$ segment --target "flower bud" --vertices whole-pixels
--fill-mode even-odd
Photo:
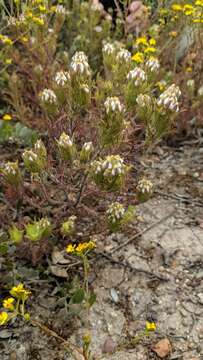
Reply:
[[[9,233],[11,241],[15,243],[19,243],[23,240],[24,230],[20,230],[14,225],[10,228],[9,229]]]
[[[154,189],[153,183],[149,180],[143,177],[143,178],[138,181],[138,184],[136,190],[137,190],[138,200],[142,202],[146,201],[152,196],[153,192],[153,187]]]
[[[69,236],[73,234],[75,230],[75,222],[77,217],[75,216],[70,216],[67,221],[63,222],[62,226],[61,224],[61,228],[60,230],[62,235],[65,236]]]
[[[60,137],[58,141],[57,139],[57,142],[60,154],[63,160],[69,161],[72,163],[75,158],[76,154],[76,150],[75,145],[74,145],[72,140],[70,139],[69,135],[64,132],[63,132]]]
[[[80,152],[80,160],[83,164],[84,163],[88,162],[91,158],[94,148],[92,142],[88,142],[84,144]]]
[[[13,186],[17,186],[21,183],[22,179],[21,173],[18,165],[18,161],[14,162],[7,162],[4,166],[0,171],[2,172],[5,182]]]

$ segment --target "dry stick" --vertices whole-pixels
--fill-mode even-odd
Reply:
[[[111,262],[118,265],[126,268],[132,271],[137,272],[143,273],[151,277],[151,278],[155,278],[162,281],[169,281],[169,279],[158,274],[142,269],[136,268],[132,266],[129,263],[121,261],[123,262],[121,262],[118,260],[116,260],[112,257],[106,253],[104,252],[100,252],[96,255],[102,256]]]
[[[195,205],[199,207],[203,207],[203,202],[199,202],[183,195],[169,194],[166,193],[161,191],[155,191],[155,194],[164,196],[170,198],[181,201],[184,203],[194,204]]]
[[[110,255],[111,255],[117,251],[124,247],[130,243],[134,240],[150,230],[156,226],[160,224],[164,221],[166,220],[174,214],[174,210],[162,218],[157,221],[153,223],[148,227],[143,230],[140,231],[134,235],[122,244],[116,247],[110,251]]]
[[[83,351],[79,348],[70,342],[71,341],[66,340],[59,335],[54,331],[50,329],[46,326],[35,320],[31,320],[31,324],[38,327],[43,331],[49,335],[59,340],[65,345],[72,351],[76,350],[79,354],[83,355]]]

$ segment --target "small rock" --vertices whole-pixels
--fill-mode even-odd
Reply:
[[[156,343],[152,349],[158,356],[162,359],[169,355],[171,353],[172,349],[170,341],[166,338],[161,340],[157,343]]]
[[[12,331],[7,330],[5,329],[6,330],[1,330],[0,333],[0,338],[2,339],[6,339],[12,336]]]
[[[112,338],[107,338],[104,343],[102,348],[102,352],[105,353],[107,353],[112,354],[116,349],[116,344],[113,340]]]
[[[114,302],[117,303],[119,302],[119,297],[117,292],[113,287],[110,291],[111,297]]]

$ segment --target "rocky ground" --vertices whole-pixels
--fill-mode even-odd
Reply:
[[[88,320],[67,317],[64,310],[56,299],[52,284],[48,283],[32,270],[20,269],[26,273],[27,283],[34,289],[35,295],[30,309],[33,319],[42,321],[59,335],[80,347],[81,337],[85,332],[90,331],[92,336],[92,353],[94,359],[113,360],[142,360],[163,358],[173,360],[203,360],[203,148],[186,145],[175,150],[167,147],[157,149],[151,154],[142,158],[138,165],[154,181],[156,192],[152,199],[138,207],[139,223],[129,238],[121,234],[108,237],[103,244],[98,244],[98,260],[90,279],[97,295],[97,301],[91,310]],[[0,359],[5,360],[48,360],[72,359],[68,351],[54,335],[36,327],[17,322],[11,328],[0,330]],[[149,337],[139,336],[145,327],[146,318],[157,323],[157,330]],[[76,354],[77,359],[83,358]],[[135,235],[139,230],[140,236]]]

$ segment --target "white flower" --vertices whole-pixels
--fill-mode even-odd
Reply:
[[[119,220],[121,220],[123,216],[125,213],[125,209],[123,205],[118,202],[114,202],[116,203],[113,203],[109,206],[107,211],[106,211],[108,219],[114,223]]]
[[[60,137],[59,140],[57,140],[58,145],[64,148],[71,147],[73,144],[72,140],[70,139],[69,135],[64,132],[63,132]]]
[[[122,61],[127,62],[131,60],[131,54],[128,50],[124,49],[122,49],[117,53],[116,58],[118,61]]]
[[[123,111],[123,107],[118,97],[108,97],[105,102],[104,105],[107,115],[110,112],[115,112],[113,111],[121,112]]]
[[[181,93],[179,87],[174,84],[172,84],[169,88],[164,91],[159,97],[157,101],[158,106],[168,109],[172,111],[177,112],[179,111],[179,107],[178,98],[180,97]]]
[[[27,159],[31,162],[35,162],[38,158],[38,155],[32,150],[25,150],[23,154],[22,155],[23,159]]]
[[[198,90],[198,94],[199,96],[203,96],[203,86],[201,86]]]
[[[125,173],[126,165],[124,164],[124,160],[118,155],[110,155],[105,158],[106,159],[101,160],[93,161],[91,165],[95,174],[101,173],[105,177],[113,177],[117,175],[120,175]]]
[[[70,79],[70,76],[68,72],[60,71],[56,73],[54,77],[54,80],[58,86],[63,86],[61,87],[65,86]]]
[[[155,58],[151,57],[146,63],[146,67],[152,72],[157,72],[159,70],[160,66],[160,64],[157,58]]]
[[[93,146],[92,142],[86,142],[85,144],[84,142],[83,149],[88,152],[93,150]]]
[[[79,51],[81,52],[76,52],[72,59],[70,66],[72,72],[82,74],[90,75],[90,70],[88,62],[88,58],[87,57],[84,53],[85,52]]]
[[[104,8],[101,2],[97,0],[93,0],[91,7],[91,8],[93,11],[97,11],[101,12],[105,9]]]
[[[136,99],[136,101],[139,107],[141,108],[145,108],[151,105],[152,101],[151,97],[149,95],[145,94],[139,94]]]
[[[138,67],[135,68],[129,72],[127,76],[127,80],[134,80],[135,87],[136,86],[140,85],[147,80],[147,77],[145,71]]]
[[[44,102],[52,104],[56,104],[57,100],[57,98],[53,90],[49,89],[45,89],[41,92],[40,97],[43,102]]]
[[[59,4],[56,6],[56,8],[55,12],[58,14],[62,14],[65,15],[66,14],[66,10],[64,6]]]
[[[105,43],[102,49],[103,54],[105,54],[110,55],[114,53],[115,49],[114,45],[110,43]]]
[[[145,178],[143,178],[138,181],[137,189],[140,193],[144,194],[147,193],[151,193],[153,189],[153,183],[149,180]]]

